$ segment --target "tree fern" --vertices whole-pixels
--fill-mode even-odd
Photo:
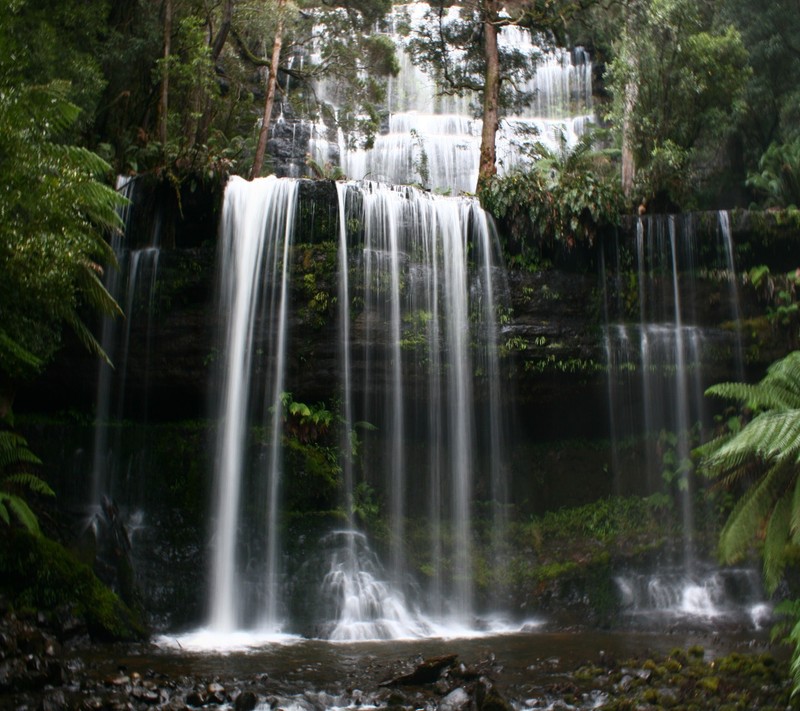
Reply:
[[[794,352],[770,366],[762,381],[756,384],[726,383],[710,387],[706,394],[737,400],[741,405],[754,411],[756,416],[743,428],[727,437],[723,436],[700,448],[701,460],[700,469],[710,476],[720,477],[723,483],[749,479],[751,483],[730,514],[720,536],[720,556],[723,561],[733,561],[740,557],[760,539],[763,543],[761,552],[766,588],[772,592],[777,587],[788,561],[787,548],[800,545],[800,352]],[[787,616],[790,628],[788,639],[794,646],[792,656],[793,694],[800,692],[800,601],[789,601],[777,607],[776,611]]]
[[[785,549],[788,544],[800,542],[800,413],[800,352],[794,352],[771,365],[763,379],[756,384],[724,383],[709,388],[706,394],[738,401],[756,414],[747,425],[729,436],[719,438],[697,449],[701,457],[700,470],[729,486],[739,481],[750,482],[748,487],[730,514],[720,536],[720,558],[727,563],[742,557],[759,540],[763,541],[762,557],[767,588],[774,590],[786,563]]]
[[[793,501],[793,490],[786,490],[776,503],[769,518],[764,538],[764,543],[762,555],[765,582],[768,588],[774,590],[777,586],[784,568],[785,550],[787,543],[786,533],[789,529],[791,517],[791,508]]]
[[[54,492],[49,485],[33,471],[42,463],[30,449],[24,437],[8,429],[2,429],[0,433],[0,521],[9,526],[15,521],[35,535],[41,535],[37,517],[24,497],[30,494],[54,496]]]
[[[102,180],[110,171],[110,166],[95,154],[66,140],[78,117],[79,109],[68,101],[70,86],[62,81],[39,86],[9,83],[7,78],[0,76],[0,152],[5,170],[0,206],[0,309],[3,315],[0,336],[0,369],[11,381],[35,375],[59,347],[62,328],[69,325],[92,352],[103,353],[78,314],[86,307],[108,314],[120,314],[119,308],[98,277],[98,264],[117,266],[107,235],[122,226],[117,209],[127,201]]]

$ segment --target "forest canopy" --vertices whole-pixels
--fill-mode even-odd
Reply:
[[[178,176],[192,171],[250,173],[266,107],[268,120],[309,120],[342,129],[350,143],[368,147],[385,120],[386,79],[398,71],[397,52],[388,36],[390,4],[387,0],[269,0],[163,0],[153,3],[4,0],[3,73],[8,84],[43,85],[55,80],[69,84],[67,99],[81,109],[71,139],[97,152],[119,172],[165,171]],[[518,89],[534,68],[495,42],[511,24],[530,29],[543,45],[587,46],[595,64],[596,121],[607,131],[603,148],[614,150],[632,208],[642,200],[691,207],[783,200],[769,193],[769,180],[746,182],[770,167],[760,164],[765,154],[788,153],[800,138],[795,117],[800,94],[791,78],[800,71],[799,18],[788,0],[757,7],[743,0],[548,0],[522,0],[504,5],[488,0],[472,0],[454,3],[429,3],[426,22],[407,28],[413,60],[439,77],[441,92],[474,92],[485,126],[481,170],[488,178],[495,173],[496,157],[491,149],[497,124],[525,98]],[[264,106],[276,46],[275,103]],[[441,15],[458,16],[458,21],[440,23]],[[276,169],[268,154],[263,173]]]

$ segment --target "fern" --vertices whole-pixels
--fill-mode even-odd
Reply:
[[[785,547],[791,543],[800,543],[800,405],[800,352],[794,352],[771,365],[763,379],[756,384],[724,383],[708,388],[707,394],[739,401],[742,406],[757,412],[756,416],[739,431],[716,439],[696,451],[702,457],[699,468],[707,475],[717,477],[727,486],[748,479],[751,483],[730,514],[720,536],[719,552],[722,561],[731,562],[744,556],[758,539],[763,539],[762,559],[766,585],[771,591],[776,587],[786,563]]]
[[[780,497],[773,508],[766,530],[762,555],[765,581],[767,587],[773,590],[777,587],[784,567],[785,550],[787,542],[786,532],[789,528],[791,516],[791,508],[793,501],[793,493],[790,489]]]
[[[8,512],[10,510],[21,525],[31,533],[35,535],[41,535],[41,531],[36,516],[25,501],[19,496],[0,491],[0,508],[4,511],[0,516],[7,524],[11,522]]]
[[[12,518],[34,535],[41,535],[37,517],[23,496],[27,493],[48,496],[55,496],[51,487],[42,479],[34,473],[34,468],[41,464],[39,458],[30,450],[24,437],[8,429],[0,430],[0,520],[8,526],[12,524]]]

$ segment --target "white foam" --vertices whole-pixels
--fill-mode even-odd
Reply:
[[[225,653],[255,651],[266,646],[295,644],[302,641],[301,637],[276,631],[262,630],[236,630],[229,632],[221,633],[208,628],[202,628],[194,631],[179,635],[161,635],[155,639],[155,644],[161,648],[174,649],[193,652],[208,652]]]

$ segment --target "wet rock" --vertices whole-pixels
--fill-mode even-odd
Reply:
[[[435,683],[439,678],[444,670],[452,666],[455,662],[458,655],[454,654],[449,654],[430,658],[423,660],[411,673],[398,676],[388,681],[382,683],[381,686],[387,686],[410,685],[415,686]]]
[[[189,708],[183,700],[179,698],[172,698],[165,705],[161,707],[163,711],[187,711]]]
[[[41,711],[60,711],[67,708],[67,703],[65,695],[63,691],[57,689],[50,692],[43,699],[41,705]]]
[[[186,704],[192,707],[199,708],[206,704],[206,695],[198,690],[193,690],[187,694],[186,699]]]
[[[235,711],[251,711],[256,707],[258,699],[254,692],[247,690],[239,694],[236,698],[234,704]]]
[[[227,699],[224,687],[220,684],[216,682],[212,682],[207,687],[206,703],[223,704]]]
[[[457,687],[441,700],[439,707],[439,711],[460,711],[469,707],[471,700],[469,694],[461,687]]]
[[[513,707],[500,693],[494,685],[487,678],[481,678],[476,689],[476,700],[479,711],[513,711]]]
[[[140,702],[150,705],[158,704],[162,700],[161,696],[158,692],[142,687],[135,687],[131,692],[131,697]]]

